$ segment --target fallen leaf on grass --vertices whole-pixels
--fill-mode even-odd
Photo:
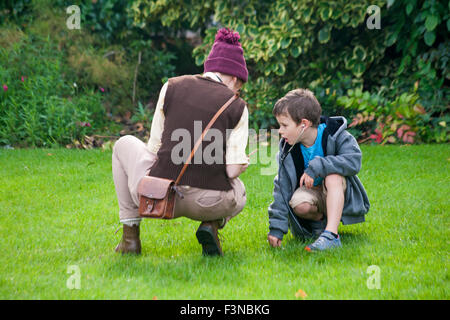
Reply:
[[[306,292],[301,289],[300,289],[295,293],[295,297],[298,298],[300,298],[305,299],[307,296]]]

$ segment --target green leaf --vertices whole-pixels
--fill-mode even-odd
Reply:
[[[388,33],[386,36],[385,45],[388,47],[392,46],[397,40],[397,38],[398,34],[394,32],[395,33]]]
[[[270,24],[274,29],[281,29],[283,27],[283,23],[280,21],[275,21]]]
[[[407,55],[402,60],[400,64],[400,66],[396,74],[399,75],[403,73],[405,68],[406,67],[410,64],[411,60],[411,56]]]
[[[433,31],[436,27],[438,25],[439,19],[438,17],[433,15],[428,15],[425,22],[425,26],[428,32]]]
[[[290,52],[292,56],[292,57],[296,58],[300,55],[302,51],[301,47],[296,47],[298,46],[291,48]]]
[[[284,64],[282,63],[277,63],[277,68],[275,72],[276,74],[280,76],[285,74],[286,70],[286,68]]]
[[[341,8],[333,8],[331,19],[335,20],[339,19],[342,15],[343,11],[342,12]]]
[[[408,5],[406,7],[406,11],[407,15],[411,15],[410,14],[412,11],[414,7],[413,3],[408,3]]]
[[[341,18],[342,23],[347,24],[350,18],[349,14],[346,12],[344,12]]]
[[[250,6],[246,6],[244,9],[244,15],[249,16],[250,16],[254,15],[254,8]]]
[[[320,30],[318,34],[318,38],[319,42],[323,44],[328,42],[330,40],[331,34],[330,29],[327,25]]]
[[[321,8],[319,13],[322,20],[325,21],[329,19],[332,15],[332,9],[328,7],[323,7],[325,8]]]
[[[291,19],[287,22],[286,26],[289,30],[290,29],[295,25],[295,21]]]
[[[312,15],[313,9],[311,7],[307,8],[303,13],[303,16],[306,23],[309,23],[310,20]]]
[[[424,36],[424,40],[425,42],[428,46],[432,46],[435,40],[436,36],[434,32],[427,31]]]
[[[286,48],[291,44],[292,40],[291,38],[285,38],[281,40],[281,48],[285,49]]]
[[[226,6],[226,2],[224,0],[223,2],[219,2],[219,3],[216,9],[217,12],[221,12],[225,10]]]
[[[254,27],[247,27],[246,29],[249,36],[250,36],[256,39],[261,37],[258,37],[258,29]]]
[[[237,25],[235,31],[239,32],[239,34],[243,34],[245,29],[245,26],[244,25],[240,23],[240,24]]]
[[[302,36],[302,32],[301,29],[295,28],[297,29],[292,30],[292,32],[290,32],[290,36],[291,38],[298,37]]]
[[[202,55],[200,55],[195,58],[195,62],[197,66],[201,66],[204,62],[204,56]]]
[[[275,54],[278,50],[277,44],[279,43],[277,43],[269,47],[269,56],[274,56]]]
[[[356,59],[352,58],[353,59],[345,60],[345,67],[349,70],[353,69],[358,62]]]
[[[364,61],[367,55],[366,51],[362,46],[358,45],[356,45],[353,51],[353,55],[356,59],[360,61]]]

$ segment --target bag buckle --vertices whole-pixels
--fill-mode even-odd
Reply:
[[[154,208],[155,200],[150,199],[146,199],[145,202],[147,207],[146,212],[146,213],[150,213],[153,209]],[[150,205],[149,203],[150,201]]]

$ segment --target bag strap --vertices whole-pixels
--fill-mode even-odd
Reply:
[[[181,171],[178,177],[175,182],[176,187],[184,174],[194,155],[201,143],[204,137],[215,122],[219,116],[223,113],[228,106],[238,98],[239,94],[240,93],[236,93],[219,109],[215,115],[210,121],[202,133],[200,137],[197,141]]]

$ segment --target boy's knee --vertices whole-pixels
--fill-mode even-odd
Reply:
[[[303,202],[294,207],[294,211],[297,215],[302,216],[302,215],[306,215],[310,212],[311,208],[311,204],[307,202]]]
[[[331,188],[342,188],[344,185],[344,177],[338,174],[332,174],[325,177],[325,185],[328,191]]]

